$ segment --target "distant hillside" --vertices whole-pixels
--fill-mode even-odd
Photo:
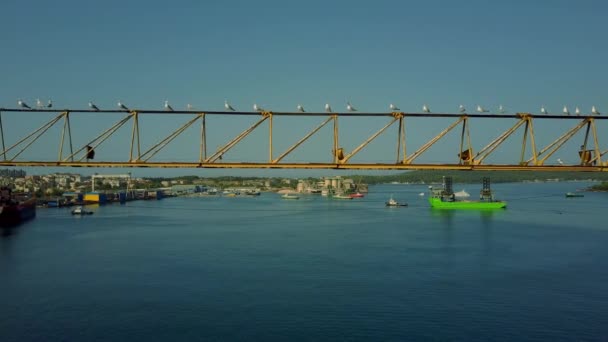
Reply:
[[[405,172],[400,174],[383,176],[356,175],[351,177],[368,184],[375,184],[396,182],[405,183],[432,183],[441,182],[443,176],[452,176],[454,183],[481,183],[484,177],[489,177],[493,183],[517,182],[541,180],[557,180],[561,181],[576,180],[593,180],[608,181],[608,172],[546,172],[524,171],[450,171],[430,170],[428,171],[417,171]]]

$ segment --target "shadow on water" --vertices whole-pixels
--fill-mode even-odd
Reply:
[[[502,209],[480,210],[450,210],[431,208],[431,216],[439,218],[440,222],[444,223],[448,240],[450,239],[449,235],[451,235],[453,228],[455,228],[457,222],[465,222],[469,221],[473,222],[478,221],[481,229],[481,237],[483,240],[484,246],[488,246],[489,242],[492,237],[492,228],[496,218],[500,216],[505,211]]]
[[[479,258],[479,267],[487,269],[494,263],[492,262],[495,246],[494,228],[497,226],[497,218],[500,218],[504,213],[504,209],[480,210],[445,210],[431,208],[431,216],[440,224],[443,238],[441,251],[450,259],[458,257],[461,252],[459,245],[463,243],[462,236],[468,236],[469,248],[476,251]]]
[[[430,208],[431,212],[431,216],[438,218],[441,222],[445,223],[450,227],[453,225],[454,219],[456,213],[454,210],[450,210],[438,209],[432,207]]]
[[[2,263],[6,260],[10,259],[12,248],[15,240],[13,239],[17,233],[14,227],[0,227],[0,257],[1,255],[0,262],[0,270],[2,267]]]
[[[493,245],[493,219],[497,214],[494,209],[490,211],[485,211],[481,212],[480,220],[481,224],[481,237],[483,249],[482,251],[483,253],[484,259],[482,259],[482,264],[486,264],[489,259],[488,258],[492,255]]]
[[[439,209],[431,207],[430,209],[432,216],[436,217],[440,217],[449,220],[458,215],[464,218],[469,217],[480,217],[483,221],[490,222],[492,218],[501,214],[506,209]]]
[[[16,232],[15,226],[7,226],[5,227],[0,227],[0,234],[2,237],[3,238],[7,238],[17,233]]]

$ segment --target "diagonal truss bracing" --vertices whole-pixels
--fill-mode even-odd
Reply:
[[[0,109],[0,166],[66,166],[125,167],[185,167],[218,168],[311,168],[399,170],[418,169],[487,170],[493,169],[510,170],[595,171],[608,171],[608,164],[603,157],[608,153],[608,149],[600,144],[600,134],[606,130],[598,127],[596,123],[608,117],[590,115],[577,117],[549,115],[537,116],[527,113],[519,113],[514,115],[490,114],[460,114],[394,113],[311,113],[186,111],[122,110],[99,111],[66,109],[62,110],[44,110]],[[207,126],[206,119],[207,115],[257,116],[257,120],[210,155],[207,154]],[[323,117],[321,122],[286,150],[277,156],[273,156],[273,120],[275,116],[285,120],[301,117],[319,116]],[[266,121],[268,122],[268,159],[260,162],[223,162],[221,158]],[[325,162],[306,162],[296,163],[284,162],[285,158],[305,142],[318,135],[319,130],[333,122],[332,139],[333,156]],[[356,117],[370,117],[389,118],[388,122],[350,152],[346,154],[340,144],[340,134],[347,135],[348,131],[338,131],[338,120],[357,120]],[[431,117],[454,118],[454,122],[411,154],[407,155],[405,119],[413,117],[423,122]],[[98,115],[104,113],[117,113],[126,115],[107,129],[85,143],[75,145],[72,136],[74,114]],[[200,120],[200,139],[198,156],[191,161],[179,162],[169,160],[151,161],[158,158],[158,153]],[[353,163],[352,159],[380,135],[393,134],[389,128],[398,122],[395,151],[396,159],[391,163]],[[142,143],[150,143],[151,134],[141,135],[139,121],[145,113],[164,116],[193,115],[182,126],[164,134],[162,139],[152,142],[145,151],[141,149]],[[444,163],[430,164],[416,163],[417,159],[432,146],[462,123],[461,129],[458,159],[449,158]],[[474,154],[472,140],[469,129],[472,120],[489,120],[493,119],[512,119],[516,122]],[[123,150],[129,153],[128,158],[116,161],[93,161],[94,151],[111,138],[129,121],[133,121],[130,138]],[[538,152],[533,120],[574,120],[577,124]],[[47,160],[24,160],[25,151],[37,148],[33,144],[43,136],[51,134],[50,129],[62,120],[64,125],[59,137],[58,150]],[[501,165],[485,164],[487,158],[502,144],[506,143],[515,132],[524,126],[521,153],[508,164]],[[587,128],[577,157],[579,161],[573,165],[546,165],[548,160],[583,128]],[[57,113],[50,120],[28,133],[20,133],[5,119],[4,112],[19,112],[20,120],[26,115],[36,115],[40,113]],[[7,142],[5,131],[17,136],[14,142]],[[412,130],[412,125],[408,123],[408,130]]]

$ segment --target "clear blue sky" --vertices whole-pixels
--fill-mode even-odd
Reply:
[[[394,102],[404,111],[419,112],[425,102],[436,112],[455,112],[461,103],[472,109],[479,103],[495,111],[500,103],[511,111],[538,112],[543,103],[551,112],[560,112],[563,105],[588,111],[593,104],[603,111],[608,110],[606,91],[608,46],[605,42],[608,3],[603,1],[269,1],[23,1],[3,0],[0,5],[3,17],[0,23],[0,107],[16,107],[16,100],[21,97],[31,104],[38,98],[52,98],[57,107],[84,107],[92,99],[101,107],[115,107],[118,99],[140,108],[160,108],[167,98],[175,108],[185,108],[187,102],[206,110],[222,110],[224,99],[229,99],[237,109],[250,110],[253,102],[278,111],[292,111],[299,102],[310,111],[321,111],[327,101],[337,110],[343,110],[347,99],[362,111],[386,111],[389,103]],[[412,150],[433,135],[412,140]],[[158,127],[150,127],[148,135],[162,137]],[[436,134],[448,123],[428,130]],[[248,127],[248,121],[235,131]],[[82,121],[74,126],[89,126]],[[193,174],[194,169],[179,173]],[[108,120],[100,129],[112,124]],[[313,159],[304,154],[301,159]]]

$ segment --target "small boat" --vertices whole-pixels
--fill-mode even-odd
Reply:
[[[295,194],[289,193],[285,193],[285,194],[281,196],[281,198],[291,200],[298,200],[299,198],[299,196]]]
[[[393,199],[392,195],[391,198],[390,197],[389,201],[385,202],[386,206],[391,207],[404,207],[408,205],[405,203],[400,203]]]
[[[89,215],[93,214],[93,211],[88,211],[82,208],[84,207],[81,206],[79,206],[77,207],[71,211],[71,214],[74,215]]]
[[[426,193],[423,192],[419,193],[419,197],[420,195],[422,197],[426,195],[424,194]]]
[[[335,195],[333,195],[332,198],[337,199],[344,199],[351,200],[354,198],[348,195],[338,194]]]
[[[355,193],[350,194],[348,195],[352,198],[361,198],[365,196],[359,192],[357,192]]]
[[[564,195],[567,197],[584,197],[584,194],[575,192],[568,192]]]

